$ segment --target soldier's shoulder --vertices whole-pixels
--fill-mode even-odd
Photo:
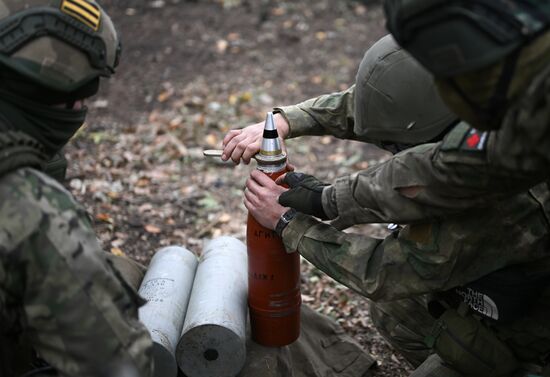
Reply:
[[[32,168],[21,168],[0,177],[0,221],[0,248],[9,250],[14,248],[23,240],[38,230],[51,217],[71,209],[75,209],[77,205],[70,193],[61,186],[58,182],[44,174]]]
[[[548,114],[549,110],[548,101],[548,96],[550,92],[550,66],[548,66],[533,79],[520,99],[513,104],[510,112],[508,113],[513,115],[518,111],[522,113],[521,117],[534,118],[541,118],[541,113]],[[538,122],[546,126],[545,120],[548,120],[548,115]]]
[[[3,198],[7,198],[21,202],[39,202],[44,200],[49,201],[62,198],[74,203],[74,200],[68,191],[54,179],[43,173],[32,168],[21,168],[0,177],[0,193]]]

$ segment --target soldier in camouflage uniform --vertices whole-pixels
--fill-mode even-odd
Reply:
[[[445,140],[429,147],[421,146],[394,157],[382,165],[350,177],[343,177],[323,192],[323,206],[327,213],[343,222],[379,222],[392,221],[401,222],[420,221],[474,207],[494,205],[496,200],[548,179],[548,165],[550,161],[550,108],[549,104],[550,78],[550,2],[498,1],[489,2],[423,1],[387,1],[388,26],[401,44],[434,74],[442,95],[452,110],[476,128],[460,125]],[[496,93],[506,94],[501,99]]]
[[[281,232],[287,251],[298,251],[316,266],[340,282],[375,301],[371,306],[373,321],[384,337],[415,366],[420,366],[413,376],[510,375],[526,370],[540,372],[550,351],[550,327],[545,319],[550,312],[548,301],[550,290],[546,289],[550,268],[550,259],[547,253],[550,234],[548,223],[550,193],[546,185],[539,185],[488,210],[473,209],[449,218],[405,226],[383,240],[345,233],[302,213],[295,214]],[[285,137],[328,134],[371,142],[396,152],[422,142],[436,141],[457,123],[454,116],[441,104],[429,75],[394,43],[390,37],[385,37],[368,51],[360,67],[355,86],[343,92],[319,97],[294,106],[280,108],[279,127]],[[301,194],[295,196],[271,183],[260,174],[254,171],[247,185],[246,205],[258,220],[273,230],[281,223],[279,217],[286,209],[276,202],[276,197],[285,206],[294,207],[322,218],[327,218],[324,193],[327,187],[310,176],[287,174],[286,182]],[[226,158],[249,160],[256,150],[259,125],[254,125],[242,130],[231,131],[224,140]],[[332,225],[343,227],[362,222],[360,209],[355,209],[350,191],[341,191],[336,200],[346,206],[331,205],[353,215]],[[434,144],[427,144],[403,151],[399,156],[430,149]],[[354,194],[362,192],[362,181],[354,179]],[[459,123],[454,129],[471,129],[466,123]],[[443,358],[452,368],[441,364],[439,357]],[[352,180],[364,173],[360,172],[346,179]],[[461,337],[462,333],[479,335]]]
[[[97,92],[100,77],[110,77],[117,64],[120,48],[118,37],[109,17],[93,0],[0,0],[0,152],[0,222],[0,376],[17,376],[44,360],[50,365],[42,369],[45,374],[53,369],[61,376],[150,376],[152,371],[151,341],[146,330],[137,320],[137,308],[143,302],[102,252],[86,212],[62,186],[44,171],[53,157],[83,124],[86,113],[82,100]]]

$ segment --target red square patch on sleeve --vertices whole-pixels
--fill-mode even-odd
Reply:
[[[484,151],[487,143],[488,135],[488,131],[481,131],[471,128],[466,135],[459,149],[471,151]]]

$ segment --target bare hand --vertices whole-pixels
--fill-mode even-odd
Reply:
[[[278,202],[279,195],[287,190],[283,187],[278,185],[262,172],[254,170],[247,181],[244,196],[244,202],[245,206],[253,217],[263,226],[269,229],[274,230],[278,222],[281,215],[286,212],[289,208],[281,206]]]
[[[260,122],[246,127],[242,129],[232,130],[228,132],[223,141],[223,149],[222,160],[226,161],[230,158],[237,164],[242,160],[245,164],[249,164],[252,157],[259,152],[261,145],[264,126],[264,122]],[[277,128],[280,138],[283,139],[289,134],[289,125],[281,114],[277,113],[274,116],[275,125]]]

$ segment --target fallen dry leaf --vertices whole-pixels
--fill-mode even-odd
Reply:
[[[110,249],[111,253],[117,256],[126,256],[126,255],[121,249],[117,247],[114,247]]]
[[[109,214],[105,213],[98,213],[95,218],[98,220],[103,222],[112,224],[114,221],[112,217]]]
[[[148,224],[144,226],[144,229],[149,233],[153,234],[157,234],[161,233],[162,230],[158,227],[154,225],[150,224]]]
[[[322,31],[318,31],[320,32],[315,33],[315,37],[320,41],[325,41],[327,38],[327,33]]]
[[[240,38],[240,34],[235,32],[234,32],[227,34],[227,38],[228,40],[233,42],[239,40]]]
[[[274,16],[281,16],[286,14],[286,10],[284,8],[280,7],[275,7],[277,8],[273,8],[271,12]]]
[[[141,178],[136,182],[136,186],[139,187],[146,187],[150,184],[150,180],[147,178]]]
[[[218,40],[216,43],[216,48],[218,52],[218,53],[223,54],[225,53],[229,45],[228,41],[221,39],[223,40]]]
[[[232,218],[230,214],[226,213],[222,213],[218,219],[219,223],[228,223]]]
[[[215,147],[217,146],[219,142],[218,137],[214,134],[210,134],[206,136],[204,140],[206,144],[207,145],[211,147]]]
[[[111,191],[110,190],[107,194],[109,198],[114,199],[118,199],[120,196],[121,195],[117,192]]]
[[[174,90],[173,89],[169,89],[164,91],[157,96],[157,101],[161,103],[165,102],[166,101],[171,97],[173,96],[174,92]]]
[[[323,78],[321,76],[317,75],[310,77],[310,81],[314,84],[318,85],[322,84],[323,80]]]

